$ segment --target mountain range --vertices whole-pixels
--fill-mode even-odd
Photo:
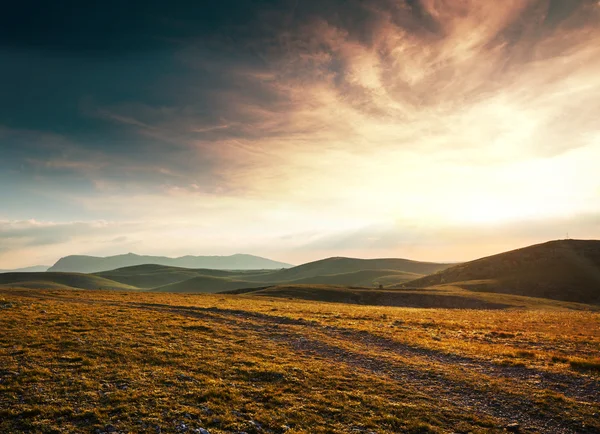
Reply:
[[[225,292],[250,296],[286,297],[330,301],[404,306],[439,307],[476,307],[483,303],[490,308],[501,306],[522,306],[531,304],[530,298],[552,300],[558,303],[584,303],[588,305],[600,305],[600,240],[556,240],[490,256],[459,264],[422,262],[396,258],[366,259],[333,257],[296,266],[248,255],[236,255],[225,257],[194,257],[172,258],[141,256],[131,254],[104,258],[73,256],[62,259],[47,272],[16,272],[0,274],[0,287],[11,288],[95,289],[188,293],[206,293]],[[173,263],[188,264],[209,263],[211,267],[188,267],[168,265]],[[138,264],[110,269],[114,265],[132,262]],[[104,270],[85,273],[69,271],[74,270]],[[147,262],[166,261],[167,265]]]
[[[174,258],[159,256],[148,256],[129,253],[128,254],[104,257],[73,255],[59,259],[48,271],[53,272],[69,272],[92,273],[106,271],[125,267],[148,264],[153,264],[176,267],[238,270],[257,269],[276,269],[292,267],[293,265],[247,254],[236,254],[228,256],[186,256]]]

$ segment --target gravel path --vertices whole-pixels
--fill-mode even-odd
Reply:
[[[241,310],[133,303],[136,307],[188,316],[211,323],[225,323],[243,330],[263,335],[265,339],[285,345],[288,349],[306,356],[324,358],[331,363],[345,364],[364,372],[384,377],[440,401],[447,406],[495,418],[502,427],[517,422],[522,432],[561,433],[598,433],[597,428],[584,426],[570,415],[568,408],[561,412],[553,413],[544,412],[531,397],[533,390],[543,395],[544,389],[562,393],[565,397],[600,410],[600,382],[588,377],[547,372],[525,367],[496,365],[490,362],[408,345],[363,331],[322,325],[311,321],[245,311]],[[380,356],[350,350],[318,339],[319,335],[329,341],[359,343],[369,350],[381,351]],[[510,392],[481,382],[482,376],[512,381]],[[420,365],[393,360],[389,355],[397,355],[417,359]],[[463,374],[458,379],[451,371],[456,368]],[[469,381],[469,373],[478,383]]]

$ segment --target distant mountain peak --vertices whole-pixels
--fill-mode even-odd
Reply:
[[[112,270],[130,266],[153,264],[186,268],[201,268],[237,270],[258,269],[276,269],[293,267],[293,265],[257,256],[246,254],[238,254],[227,256],[193,256],[189,255],[175,258],[159,256],[140,255],[131,252],[124,254],[105,257],[100,257],[81,255],[73,255],[64,257],[58,260],[48,271],[92,273]]]

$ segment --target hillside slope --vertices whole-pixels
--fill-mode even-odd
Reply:
[[[326,284],[373,287],[380,284],[384,286],[401,283],[418,278],[424,275],[409,271],[417,269],[422,271],[437,270],[449,265],[418,262],[401,259],[379,259],[369,260],[349,258],[329,258],[288,269],[272,270],[221,270],[200,268],[194,269],[153,264],[133,266],[95,273],[99,276],[130,285],[158,291],[188,292],[193,293],[215,292],[232,289],[260,287],[284,283],[307,284]]]
[[[265,286],[265,284],[233,279],[225,277],[205,276],[199,276],[190,279],[152,289],[150,291],[157,292],[186,293],[214,293],[245,288],[251,288],[259,286]]]
[[[585,303],[600,303],[600,240],[558,240],[519,249],[483,258],[454,266],[437,273],[405,283],[405,287],[427,287],[436,285],[453,284],[468,290],[503,293]]]
[[[371,287],[380,285],[384,286],[392,284],[397,284],[416,279],[423,276],[419,274],[395,270],[380,269],[382,270],[361,270],[353,272],[317,276],[313,277],[308,277],[291,281],[288,283],[301,284],[325,284],[336,285],[359,286]]]
[[[153,291],[162,292],[212,293],[239,289],[260,288],[270,286],[274,282],[264,281],[258,281],[245,280],[244,275],[220,276],[216,275],[202,274],[211,272],[216,270],[187,270],[191,273],[199,272],[195,277],[152,288]],[[335,285],[372,287],[384,282],[391,282],[398,283],[405,282],[419,276],[413,273],[407,273],[391,270],[362,270],[357,272],[318,276],[286,282],[278,282],[274,284],[303,285],[309,284],[316,285]],[[133,277],[126,279],[128,283],[141,287],[150,288],[149,284],[159,281],[153,279],[152,274],[147,274],[139,278]],[[186,272],[174,272],[173,276],[179,278]],[[167,279],[168,275],[159,275],[160,279]],[[118,280],[114,274],[105,274],[110,276]],[[143,283],[140,279],[147,279]]]
[[[7,287],[19,287],[37,289],[53,289],[57,288],[66,289],[109,290],[138,290],[135,287],[100,277],[91,275],[76,273],[46,272],[34,272],[32,273],[8,273],[0,274],[0,286]]]
[[[244,275],[249,275],[256,276],[262,273],[270,273],[272,270],[257,270],[237,271],[210,269],[193,269],[152,264],[146,264],[144,265],[126,267],[94,274],[105,278],[142,288],[150,289],[168,285],[199,277],[216,277],[231,278],[237,280],[244,280]],[[196,292],[203,292],[205,288],[200,288],[196,287]],[[208,280],[207,283],[212,281]]]
[[[243,254],[237,254],[229,256],[186,256],[175,258],[156,256],[146,256],[129,253],[129,254],[106,257],[83,256],[75,255],[62,258],[47,271],[52,271],[94,273],[112,270],[125,267],[148,264],[154,264],[177,267],[239,270],[256,269],[277,269],[291,267],[292,265],[256,256]]]
[[[250,274],[228,272],[220,270],[158,269],[155,273],[148,273],[122,276],[118,274],[119,270],[98,274],[106,277],[143,288],[151,288],[155,291],[168,292],[211,293],[236,289],[264,287],[275,284],[304,284],[358,286],[371,287],[382,285],[397,284],[415,279],[421,275],[393,270],[362,270],[354,272],[310,277],[289,281],[273,281],[272,272],[267,272],[260,274]],[[161,286],[158,282],[165,282]]]
[[[363,259],[340,257],[333,257],[317,261],[311,262],[290,268],[276,271],[266,274],[254,276],[245,276],[246,280],[273,282],[287,282],[327,275],[333,275],[368,270],[388,270],[420,274],[430,274],[448,267],[452,264],[422,262],[396,258],[372,259]]]

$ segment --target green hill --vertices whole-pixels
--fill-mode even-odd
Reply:
[[[192,269],[152,264],[134,266],[96,273],[95,275],[141,288],[163,291],[202,293],[203,292],[217,292],[230,289],[260,287],[275,284],[291,283],[300,284],[328,284],[358,286],[372,286],[398,284],[423,276],[411,271],[416,269],[422,271],[437,270],[449,265],[418,262],[401,259],[380,259],[368,260],[349,258],[329,258],[288,269],[276,270],[232,270]]]
[[[157,273],[150,273],[138,275],[132,275],[120,280],[120,276],[110,273],[102,273],[102,275],[134,285],[146,284],[145,288],[149,288],[153,283],[170,278],[178,280],[154,288],[155,291],[172,292],[210,293],[243,288],[265,287],[274,284],[322,284],[352,286],[363,286],[370,287],[387,284],[404,282],[414,279],[421,275],[391,270],[363,270],[354,272],[310,277],[287,282],[272,282],[272,273],[254,274],[247,276],[243,274],[222,272],[211,275],[215,270],[174,270],[170,273],[166,270],[157,270]],[[188,279],[181,278],[190,275],[195,276]],[[155,274],[159,278],[154,280]]]
[[[407,273],[390,270],[364,270],[355,272],[312,277],[288,282],[277,282],[282,284],[299,285],[305,284],[328,285],[361,286],[371,287],[379,285],[379,281],[384,282],[393,282],[397,283],[409,281],[420,275],[412,273]],[[274,283],[266,281],[252,281],[243,279],[244,275],[224,276],[198,275],[186,280],[182,280],[154,288],[153,291],[170,292],[209,293],[248,288],[265,287]],[[139,283],[139,279],[133,278],[127,280],[132,284]],[[143,275],[148,278],[148,283],[152,282],[152,275]],[[192,273],[197,270],[188,270]],[[166,276],[161,274],[161,278]]]
[[[260,284],[253,282],[233,279],[225,277],[207,276],[199,276],[190,279],[152,289],[150,291],[157,292],[190,293],[213,293],[245,288],[250,288],[258,286],[264,286],[264,283]]]
[[[95,275],[137,287],[147,289],[156,288],[184,281],[198,277],[214,277],[231,278],[235,280],[244,280],[244,276],[248,275],[257,276],[271,272],[271,270],[236,270],[194,269],[166,266],[154,264],[146,264],[144,265],[126,267],[114,270],[96,273]],[[200,288],[200,292],[205,292],[204,290],[209,288]],[[207,284],[213,281],[206,280]]]
[[[97,276],[78,273],[44,272],[34,272],[30,273],[8,273],[0,274],[0,286],[7,287],[19,287],[37,289],[66,289],[70,288],[75,289],[100,290],[137,290],[138,288],[125,284],[107,279]]]
[[[126,267],[114,270],[95,273],[95,275],[123,283],[141,288],[152,288],[162,286],[187,280],[200,275],[199,270],[177,267],[172,267],[154,264],[145,264],[136,266]],[[228,276],[229,272],[221,270],[203,270],[207,275],[220,276]]]
[[[494,292],[577,302],[600,304],[600,240],[558,240],[519,249],[483,258],[451,267],[440,272],[405,283],[404,286],[418,288],[451,284],[471,291]]]
[[[272,282],[288,282],[328,275],[335,275],[367,270],[389,270],[407,273],[426,274],[430,274],[448,267],[452,264],[447,264],[413,261],[405,259],[390,258],[378,259],[362,259],[339,257],[334,257],[308,263],[294,267],[271,272],[271,273],[253,276],[246,276],[245,280]]]
[[[352,272],[311,277],[293,280],[289,283],[298,284],[325,284],[336,285],[359,286],[371,287],[381,285],[386,286],[392,284],[397,284],[416,279],[423,276],[421,274],[411,273],[402,271],[382,269],[383,270],[361,270]]]
[[[415,279],[421,275],[393,268],[384,268],[384,266],[426,269],[438,269],[440,264],[421,263],[399,259],[366,260],[347,258],[329,258],[289,269],[275,271],[266,269],[243,270],[194,269],[154,264],[142,264],[89,274],[48,272],[35,274],[35,285],[30,287],[42,287],[50,282],[76,288],[99,288],[142,289],[164,292],[211,293],[235,289],[262,287],[275,284],[291,283],[298,284],[329,284],[355,286],[372,286],[396,284]],[[83,283],[62,277],[59,282],[57,276],[86,276]],[[19,282],[22,286],[29,277],[20,277]],[[360,267],[376,267],[373,269],[364,269]]]

